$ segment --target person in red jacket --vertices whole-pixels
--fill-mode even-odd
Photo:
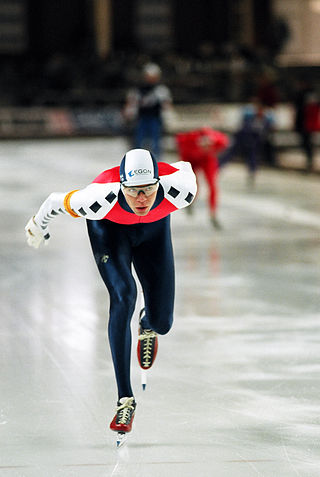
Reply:
[[[219,166],[217,154],[227,148],[229,142],[228,137],[224,134],[207,127],[202,128],[184,133],[180,133],[176,135],[176,139],[179,153],[182,160],[190,162],[194,171],[197,175],[202,171],[206,181],[208,189],[208,205],[210,216],[210,220],[212,224],[216,229],[220,229],[221,226],[217,218],[217,204],[218,192],[217,179]]]
[[[65,193],[52,193],[44,202],[35,216],[30,219],[25,228],[28,244],[36,248],[50,239],[49,222],[60,214],[68,214],[75,218],[80,217],[87,219],[88,232],[95,260],[102,278],[110,294],[110,306],[108,332],[118,391],[118,401],[116,414],[110,425],[112,430],[125,433],[131,430],[136,405],[130,378],[131,336],[130,322],[135,309],[137,294],[136,283],[132,273],[133,264],[144,293],[145,307],[140,314],[140,323],[138,345],[137,349],[140,366],[144,369],[151,368],[158,348],[158,334],[164,335],[170,330],[173,320],[174,292],[174,262],[170,226],[170,213],[191,204],[196,193],[196,180],[190,164],[186,162],[178,162],[170,165],[162,162],[157,163],[150,151],[142,149],[134,149],[126,153],[120,165],[104,171],[86,188]]]
[[[301,78],[298,83],[296,92],[293,100],[294,106],[294,128],[299,136],[300,142],[306,158],[305,172],[312,172],[314,168],[314,151],[313,136],[314,132],[320,131],[320,102],[313,85],[305,78]]]

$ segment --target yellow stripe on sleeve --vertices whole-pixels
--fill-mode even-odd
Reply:
[[[74,212],[75,211],[71,208],[70,203],[71,196],[76,192],[79,190],[74,190],[72,191],[71,191],[65,196],[64,201],[64,205],[65,209],[71,216],[76,218],[80,216]]]

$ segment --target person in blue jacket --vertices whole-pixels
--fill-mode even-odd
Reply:
[[[262,105],[258,98],[253,98],[252,102],[243,109],[240,126],[234,135],[231,145],[228,149],[219,156],[219,168],[223,167],[234,158],[234,156],[239,155],[243,157],[247,165],[249,174],[249,182],[253,185],[260,158],[263,154],[263,148],[274,128],[275,123],[272,111]]]
[[[136,121],[136,125],[134,135],[134,148],[148,148],[157,158],[161,157],[162,148],[161,143],[163,132],[163,117],[165,113],[169,111],[172,105],[172,97],[168,87],[161,83],[161,69],[156,63],[148,63],[143,67],[142,82],[138,87],[132,89],[128,92],[124,109],[124,115],[127,120],[132,121]]]

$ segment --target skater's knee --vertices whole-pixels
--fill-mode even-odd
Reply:
[[[135,289],[129,290],[131,289],[126,289],[122,290],[117,290],[117,292],[110,295],[110,315],[116,315],[117,319],[121,320],[121,317],[132,316],[135,308],[136,300],[136,293]]]
[[[159,334],[162,335],[166,335],[170,330],[172,325],[168,326],[162,326],[156,328],[158,329],[154,330]]]
[[[173,320],[173,314],[169,315],[165,318],[163,316],[161,317],[156,321],[152,323],[152,329],[158,333],[158,334],[163,335],[167,334],[170,330],[172,326]]]
[[[113,302],[111,302],[111,304],[110,308],[112,309],[116,309],[119,314],[127,315],[132,315],[134,311],[135,307],[135,298],[131,296],[129,297],[125,297]]]

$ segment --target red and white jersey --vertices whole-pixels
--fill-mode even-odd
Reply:
[[[185,207],[191,204],[197,191],[196,178],[189,162],[180,161],[172,164],[158,162],[159,178],[159,187],[154,205],[146,216],[137,216],[129,207],[121,191],[120,184],[119,166],[106,170],[96,177],[93,182],[83,189],[64,193],[52,193],[41,206],[35,217],[36,222],[45,231],[51,219],[60,214],[68,213],[74,217],[81,217],[91,220],[97,220],[106,219],[121,224],[149,223],[159,220],[174,211]]]

